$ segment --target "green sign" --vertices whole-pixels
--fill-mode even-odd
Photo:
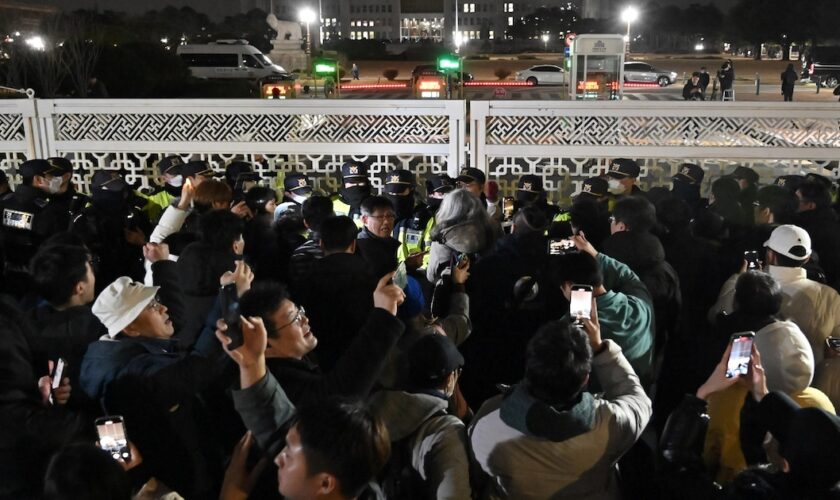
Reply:
[[[451,72],[460,71],[461,67],[461,61],[459,57],[454,55],[445,55],[439,57],[437,61],[437,69],[442,72]]]
[[[335,76],[337,73],[337,65],[336,61],[328,59],[319,59],[312,62],[314,68],[313,73],[319,76]]]

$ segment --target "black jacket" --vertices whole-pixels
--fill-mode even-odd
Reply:
[[[317,233],[311,232],[308,239],[294,250],[289,261],[289,272],[288,270],[290,288],[294,292],[303,280],[311,271],[315,262],[323,257],[323,251],[320,246],[320,237]]]
[[[48,303],[43,302],[27,314],[34,328],[28,339],[32,352],[34,367],[37,376],[47,375],[48,361],[56,361],[60,356],[68,363],[63,376],[69,377],[72,388],[78,388],[82,360],[89,344],[96,341],[102,336],[107,334],[107,330],[92,312],[89,305],[73,307],[65,310],[57,310]],[[95,416],[102,411],[96,402],[86,398],[83,391],[73,390],[67,407],[77,410],[84,410]]]
[[[384,310],[373,308],[365,325],[341,354],[333,369],[326,373],[322,372],[318,364],[306,357],[300,360],[289,358],[267,358],[267,367],[281,385],[292,403],[299,405],[333,396],[361,399],[366,398],[379,378],[390,351],[397,342],[405,328],[401,321]]]
[[[211,416],[197,395],[218,379],[229,362],[214,334],[216,319],[220,317],[220,309],[217,305],[194,349],[190,351],[181,350],[176,339],[130,338],[97,341],[90,345],[82,363],[81,388],[89,397],[102,400],[107,413],[124,415],[130,437],[145,458],[150,472],[186,498],[207,498],[216,495],[222,465],[218,443],[218,430],[208,423]]]
[[[236,265],[235,256],[231,250],[219,250],[199,241],[188,245],[181,254],[177,263],[177,284],[181,291],[181,296],[185,309],[183,323],[176,331],[179,339],[185,348],[192,345],[203,327],[205,320],[215,301],[220,288],[220,277],[227,271],[233,271]]]
[[[314,263],[311,273],[303,280],[298,288],[295,299],[306,309],[312,330],[320,342],[313,353],[321,368],[326,371],[332,371],[341,355],[366,322],[373,307],[372,295],[378,281],[369,271],[369,266],[359,255],[353,254],[339,253],[326,256]]]
[[[19,499],[40,498],[44,469],[51,454],[75,439],[82,439],[91,442],[95,439],[91,422],[60,407],[51,407],[43,404],[37,386],[37,378],[31,362],[32,358],[27,339],[34,334],[25,316],[7,296],[0,296],[0,498]]]
[[[829,207],[812,210],[798,213],[794,219],[794,224],[806,230],[812,240],[812,249],[816,252],[820,266],[826,274],[828,284],[837,290],[840,290],[840,223],[835,212]]]
[[[386,274],[395,270],[398,266],[397,255],[397,251],[400,246],[399,240],[390,237],[386,238],[382,238],[372,234],[364,227],[360,232],[357,239],[356,246],[357,253],[366,261],[372,275],[380,278]]]
[[[690,79],[684,86],[682,91],[682,95],[685,100],[698,100],[702,101],[705,100],[703,92],[703,86],[699,82],[695,85]],[[696,88],[696,92],[692,92],[695,90]]]

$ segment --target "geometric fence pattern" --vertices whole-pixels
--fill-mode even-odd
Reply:
[[[25,133],[23,121],[23,116],[18,114],[0,114],[0,141],[21,141],[25,140]]]
[[[840,112],[835,119],[792,118],[766,118],[629,116],[492,116],[487,119],[486,143],[497,145],[577,145],[610,146],[626,145],[643,146],[677,146],[689,143],[695,143],[705,146],[734,147],[793,147],[828,148],[840,146]]]
[[[446,144],[449,139],[449,121],[447,116],[368,115],[282,114],[60,114],[55,116],[58,134],[56,138],[65,141],[126,141],[229,142],[360,143]]]

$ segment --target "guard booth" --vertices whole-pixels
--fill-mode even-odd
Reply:
[[[625,53],[625,44],[623,35],[607,34],[586,34],[577,36],[573,41],[570,48],[571,68],[571,79],[569,89],[570,99],[575,100],[621,100],[623,93],[623,69]]]

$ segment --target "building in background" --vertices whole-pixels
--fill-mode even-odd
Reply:
[[[318,0],[241,0],[243,11],[258,8],[274,13],[279,18],[287,20],[297,20],[299,10],[306,6],[321,14],[321,40],[344,38],[352,40],[387,40],[394,43],[427,41],[449,43],[456,41],[456,25],[462,41],[466,43],[472,40],[490,41],[503,38],[507,29],[520,19],[540,8],[581,8],[578,4],[591,1],[609,4],[611,0],[367,0]],[[313,37],[317,37],[317,26],[311,26]]]

